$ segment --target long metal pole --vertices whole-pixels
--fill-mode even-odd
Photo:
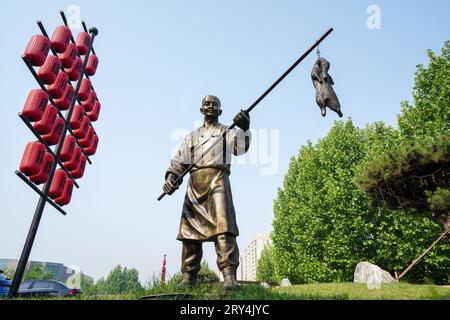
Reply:
[[[44,197],[40,197],[35,212],[23,249],[8,296],[13,297],[17,296],[18,291],[31,251],[39,225],[43,212],[48,194],[58,162],[65,136],[69,126],[69,122],[67,121],[62,133],[60,140],[56,148],[55,154],[56,158],[49,176],[48,182],[44,185],[42,193]],[[98,33],[97,28],[91,28],[90,32],[92,38],[82,66],[82,75],[84,73],[92,47],[95,37]],[[76,85],[74,99],[73,99],[67,115],[67,119],[71,118],[74,106],[76,102],[76,98],[78,95],[82,80],[81,76]]]
[[[270,92],[282,81],[313,51],[333,30],[331,27],[327,32],[322,35],[293,65],[288,69],[252,104],[245,112],[250,113]],[[175,185],[185,177],[197,164],[193,163],[174,181]],[[222,141],[222,139],[226,132],[220,137],[216,139],[203,153],[204,155],[209,153],[210,151],[214,149],[217,144]],[[157,199],[159,201],[164,198],[166,194],[164,191]],[[228,130],[232,130],[235,126],[234,122],[232,125],[228,127]]]
[[[426,255],[433,249],[436,244],[450,232],[450,230],[446,230],[443,234],[441,234],[439,238],[428,248],[407,267],[400,275],[397,279],[398,281],[408,273],[411,269],[413,267]]]

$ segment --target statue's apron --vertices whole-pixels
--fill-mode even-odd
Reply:
[[[210,167],[192,169],[183,206],[178,236],[177,240],[199,240],[204,241],[213,240],[214,236],[225,233],[230,233],[236,236],[239,234],[235,215],[229,178],[226,170]]]

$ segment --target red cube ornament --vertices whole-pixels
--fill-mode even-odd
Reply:
[[[90,126],[90,121],[88,117],[87,116],[83,116],[83,119],[81,124],[79,128],[73,131],[74,136],[79,139],[83,139],[85,137]]]
[[[94,122],[98,120],[99,115],[101,107],[101,104],[97,99],[94,104],[93,109],[87,113],[87,115],[91,121],[92,122]]]
[[[70,42],[67,48],[64,52],[65,53],[60,54],[59,57],[61,61],[63,66],[68,69],[72,67],[75,61],[78,56],[78,51],[76,45]]]
[[[70,172],[73,178],[78,179],[82,178],[83,177],[87,159],[83,154],[81,154],[80,159],[80,160],[76,169],[71,171]]]
[[[80,55],[84,55],[87,53],[91,40],[91,39],[90,35],[86,32],[80,32],[77,37],[76,42],[77,48]]]
[[[83,78],[81,83],[79,91],[78,96],[81,101],[84,101],[88,99],[91,92],[91,82],[89,79],[85,78]]]
[[[84,115],[84,109],[83,107],[79,105],[75,105],[71,118],[69,122],[71,129],[76,130],[74,129],[78,129],[81,126]]]
[[[61,62],[58,57],[52,55],[48,55],[43,65],[39,68],[38,72],[38,76],[44,84],[48,84],[50,85],[54,83],[62,65]]]
[[[95,131],[93,127],[91,126],[89,126],[88,130],[84,138],[79,140],[80,145],[84,148],[88,148],[91,144],[94,136],[95,135]]]
[[[74,94],[75,92],[74,88],[70,85],[67,85],[66,90],[62,97],[61,98],[56,100],[55,103],[59,108],[61,110],[65,110],[69,109],[74,98]]]
[[[45,152],[43,163],[43,164],[39,173],[30,177],[30,180],[36,184],[40,184],[45,183],[48,181],[49,175],[54,163],[54,158],[52,154],[48,152]]]
[[[70,29],[64,25],[60,25],[55,28],[55,29],[51,38],[51,42],[52,46],[56,52],[61,53],[65,52],[70,42],[72,34]]]
[[[45,61],[51,46],[51,41],[46,37],[42,35],[34,35],[30,40],[25,50],[24,54],[25,58],[29,61],[31,65],[36,66],[42,66]]]
[[[66,182],[67,179],[68,181],[67,173],[63,170],[58,168],[55,172],[48,194],[50,198],[55,199],[61,196],[63,193]]]
[[[76,144],[76,138],[69,134],[65,138],[60,154],[60,160],[64,162],[72,159],[75,150]]]
[[[81,59],[82,58],[76,57],[74,62],[71,68],[67,69],[66,72],[69,77],[70,80],[73,81],[77,81],[80,77],[82,69],[83,63]]]
[[[39,134],[44,135],[50,133],[52,129],[54,126],[57,116],[58,113],[57,108],[50,104],[48,104],[41,119],[39,121],[35,122],[33,126],[34,128]]]
[[[39,121],[42,117],[49,100],[49,96],[44,90],[38,89],[34,89],[29,93],[21,114],[30,121]]]
[[[64,165],[66,169],[70,171],[73,170],[77,169],[82,153],[81,147],[75,146],[74,153],[73,151],[72,158],[68,161],[64,162]]]
[[[43,164],[46,147],[41,142],[35,141],[27,144],[27,145],[23,154],[19,169],[22,173],[28,176],[34,175],[39,173]]]
[[[94,76],[96,72],[98,66],[99,60],[97,56],[93,54],[89,56],[88,62],[85,70],[87,75],[90,76]]]
[[[97,96],[94,90],[91,90],[90,94],[89,95],[88,99],[82,102],[82,105],[86,111],[87,112],[92,111],[94,107],[95,103],[97,100]]]
[[[58,99],[62,97],[65,91],[69,81],[67,74],[61,71],[58,74],[54,83],[48,86],[47,90],[50,95],[53,99]]]
[[[65,185],[63,189],[63,191],[60,197],[56,198],[55,201],[58,205],[62,206],[66,205],[70,203],[73,190],[74,183],[72,179],[66,179]]]
[[[99,137],[96,135],[94,135],[91,145],[88,148],[84,149],[84,150],[88,156],[93,156],[96,152],[99,141]]]
[[[57,118],[53,127],[50,133],[47,134],[42,136],[42,138],[49,146],[55,145],[58,143],[61,137],[62,132],[64,128],[65,122],[61,117],[57,117]]]

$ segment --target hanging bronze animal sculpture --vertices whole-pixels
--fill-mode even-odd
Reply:
[[[311,77],[316,91],[316,101],[321,110],[322,116],[326,117],[326,106],[337,113],[338,113],[339,117],[343,117],[343,113],[341,112],[341,108],[340,103],[333,88],[334,82],[332,78],[328,73],[330,67],[330,63],[326,59],[319,57],[316,62],[311,73]]]

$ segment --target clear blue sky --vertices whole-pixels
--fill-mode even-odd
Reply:
[[[180,267],[181,244],[176,239],[185,185],[174,195],[157,203],[172,148],[176,145],[171,134],[194,129],[195,122],[202,119],[198,109],[204,94],[215,94],[221,98],[224,112],[220,122],[228,125],[239,109],[247,107],[331,25],[336,30],[321,46],[322,55],[331,62],[331,73],[346,118],[350,116],[359,127],[379,119],[395,126],[401,100],[410,99],[416,64],[427,62],[426,49],[439,50],[450,36],[450,2],[442,0],[428,1],[255,1],[0,1],[0,71],[0,120],[0,201],[0,258],[19,258],[37,201],[37,195],[15,176],[25,145],[34,138],[17,116],[30,90],[37,86],[20,58],[30,37],[39,32],[35,20],[42,20],[49,33],[61,22],[58,11],[74,4],[80,6],[82,18],[91,26],[95,25],[101,31],[94,45],[101,62],[93,82],[102,103],[101,119],[94,125],[101,139],[98,150],[74,194],[66,218],[47,205],[30,259],[77,265],[98,280],[118,264],[138,268],[142,281],[159,272],[163,253],[167,254],[169,274],[174,274]],[[252,124],[259,140],[264,140],[263,130],[279,129],[279,150],[273,150],[279,157],[279,167],[275,175],[261,175],[265,163],[234,165],[231,180],[240,234],[238,241],[241,251],[257,233],[271,231],[273,201],[282,182],[290,159],[308,139],[314,141],[326,135],[337,116],[331,113],[323,120],[315,103],[310,73],[316,55],[311,55],[251,114]],[[377,4],[381,10],[381,30],[369,30],[366,25],[368,5]],[[215,254],[211,244],[205,244],[205,259],[215,268]],[[254,144],[250,152],[259,152]]]

